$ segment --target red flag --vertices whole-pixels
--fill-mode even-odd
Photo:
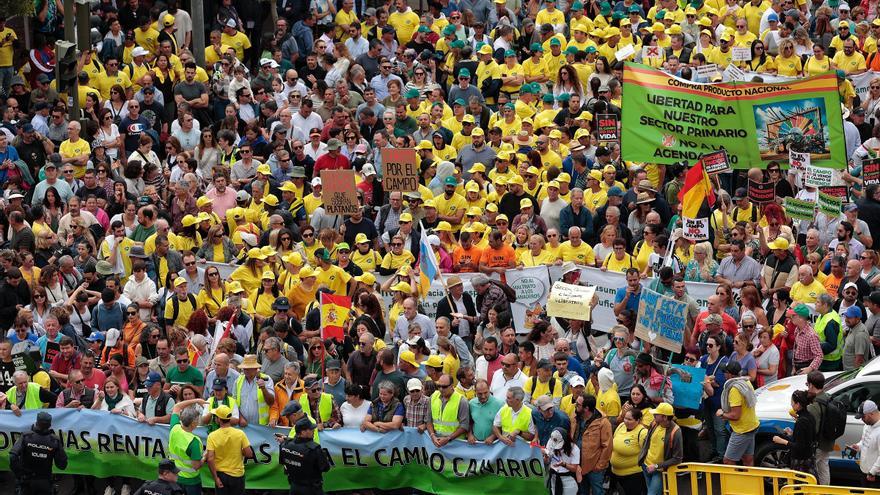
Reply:
[[[339,341],[344,340],[344,329],[351,310],[351,301],[350,297],[321,293],[321,335],[322,339],[331,338],[335,338]]]
[[[714,191],[701,161],[698,161],[686,174],[684,185],[678,194],[678,198],[682,204],[682,216],[688,218],[696,218],[704,200],[708,199],[709,207],[713,206],[715,201]]]

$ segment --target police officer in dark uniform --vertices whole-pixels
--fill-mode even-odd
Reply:
[[[23,434],[15,444],[9,454],[11,471],[15,474],[21,495],[49,495],[53,494],[52,477],[53,464],[62,470],[67,467],[68,461],[66,453],[57,436],[53,434],[51,428],[52,416],[46,412],[40,412],[30,431]]]
[[[295,428],[296,436],[285,440],[280,444],[279,462],[283,466],[290,485],[290,495],[323,495],[323,473],[329,471],[330,463],[324,451],[314,440],[314,434],[315,424],[305,417],[296,422]]]
[[[158,469],[158,480],[146,482],[133,495],[185,495],[185,491],[177,482],[179,469],[171,459],[164,459],[159,462]]]

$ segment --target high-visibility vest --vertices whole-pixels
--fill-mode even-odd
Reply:
[[[169,442],[169,457],[175,464],[180,471],[178,475],[182,478],[196,478],[200,476],[198,470],[193,467],[193,460],[190,460],[186,452],[193,439],[197,439],[199,443],[199,449],[201,452],[202,443],[200,439],[192,433],[187,431],[179,424],[170,429]]]
[[[531,418],[531,408],[525,405],[523,405],[515,421],[513,417],[513,411],[511,407],[505,404],[500,410],[501,428],[503,434],[509,434],[515,430],[518,432],[528,432]]]
[[[299,402],[303,411],[313,423],[324,423],[331,418],[333,405],[332,400],[332,394],[322,393],[318,405],[319,417],[317,421],[312,415],[307,393],[302,393],[299,399]]]
[[[446,408],[443,408],[441,395],[439,391],[435,391],[431,397],[431,404],[432,422],[435,433],[441,436],[451,436],[459,426],[458,415],[459,404],[462,397],[458,392],[453,392],[446,404]]]
[[[257,391],[258,417],[258,423],[261,425],[267,425],[269,420],[269,406],[265,401],[262,389],[261,390],[258,386]],[[242,386],[246,377],[243,373],[238,378],[235,385],[236,389],[236,396],[240,404]],[[261,373],[257,376],[265,380],[269,380],[269,376]]]
[[[838,325],[837,344],[835,350],[828,354],[824,355],[823,361],[836,361],[842,358],[844,342],[844,336],[840,315],[835,311],[831,310],[817,319],[814,328],[818,336],[820,343],[826,341],[825,336],[825,328],[830,321],[835,321]]]
[[[237,404],[236,399],[228,393],[227,394],[223,401],[219,401],[212,395],[207,400],[207,411],[212,411],[221,405],[225,405],[231,409],[229,410],[234,410]],[[208,426],[208,431],[212,432],[217,429],[219,425],[214,415],[212,414],[210,423]]]
[[[26,395],[24,405],[24,409],[39,409],[43,407],[43,405],[39,398],[40,386],[30,381],[27,385]],[[17,387],[13,386],[7,392],[8,404],[17,404]]]

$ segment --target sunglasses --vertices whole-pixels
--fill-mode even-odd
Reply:
[[[189,359],[178,359],[175,361],[179,364],[184,363],[188,363],[189,361]]]
[[[127,315],[130,316],[134,316],[138,313],[133,311],[131,312],[127,312]]]

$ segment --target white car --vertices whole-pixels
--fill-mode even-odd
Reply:
[[[826,380],[825,392],[846,406],[847,410],[847,425],[844,435],[837,440],[829,460],[832,474],[835,479],[855,480],[859,478],[858,454],[846,446],[860,441],[864,424],[855,417],[859,404],[868,399],[880,403],[880,359],[875,358],[859,369],[845,372],[825,372]],[[807,389],[806,375],[798,375],[779,380],[756,391],[757,398],[756,413],[761,423],[756,439],[755,466],[787,468],[787,464],[782,455],[783,449],[772,442],[772,438],[786,428],[794,426],[794,418],[790,415],[792,391]]]

